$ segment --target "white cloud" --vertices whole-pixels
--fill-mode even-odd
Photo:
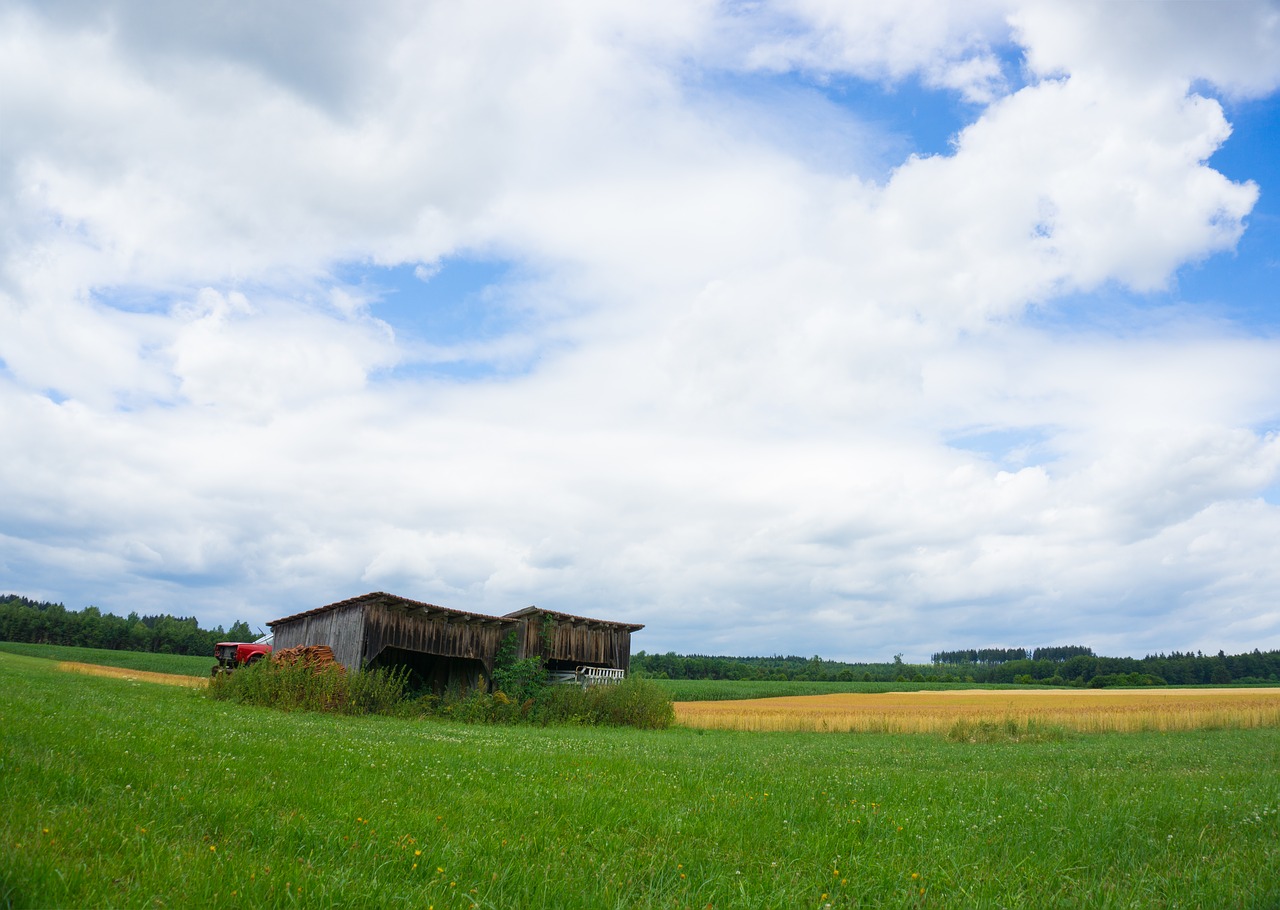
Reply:
[[[1202,79],[1233,95],[1253,96],[1268,94],[1280,86],[1280,8],[1266,0],[1186,0],[1172,10],[1148,3],[1108,3],[1091,0],[1070,5],[1047,2],[1027,4],[1010,15],[1032,71],[1042,75],[1066,73],[1111,80],[1117,89],[1127,90],[1164,81],[1186,84]]]
[[[1204,11],[1191,5],[1070,6],[789,4],[732,11],[708,4],[463,5],[271,8],[144,16],[136,4],[1,7],[1,146],[0,418],[14,444],[0,462],[0,531],[11,541],[0,584],[68,601],[259,622],[375,587],[498,613],[530,603],[648,623],[636,647],[873,657],[994,641],[1178,648],[1276,643],[1275,506],[1260,498],[1280,477],[1276,341],[1201,319],[1109,337],[1096,329],[1059,334],[1024,319],[1067,294],[1167,288],[1180,266],[1234,249],[1259,193],[1205,163],[1231,132],[1218,101],[1187,93],[1195,78],[1244,95],[1274,87],[1273,58],[1226,51],[1273,41],[1272,7],[1232,6],[1203,45],[1192,40]],[[529,317],[503,337],[407,341],[378,315],[374,293],[336,281],[346,263],[406,265],[432,290],[457,254],[520,262],[501,299]],[[903,143],[811,89],[745,90],[733,81],[745,71],[920,82],[965,96],[973,119],[946,156],[889,158]],[[446,381],[408,368],[480,359],[499,365],[492,378]],[[997,60],[1022,41],[1035,83],[1011,88]],[[1140,53],[1124,37],[1149,26],[1168,40]],[[988,453],[961,442],[1004,433]],[[296,43],[267,40],[296,27]]]
[[[1010,5],[1003,2],[970,2],[961,7],[936,0],[917,0],[889,5],[843,3],[838,0],[794,0],[769,7],[779,19],[773,30],[783,34],[781,38],[764,37],[746,56],[747,65],[768,69],[787,69],[795,66],[826,73],[842,73],[896,81],[916,73],[928,84],[959,91],[969,101],[985,103],[1000,94],[1006,83],[998,61],[990,51],[990,45],[1006,39],[1003,19]]]

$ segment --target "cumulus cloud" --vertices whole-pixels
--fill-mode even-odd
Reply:
[[[1097,1],[1066,5],[1033,2],[1011,12],[1010,18],[1025,49],[1029,68],[1039,75],[1072,74],[1088,77],[1103,76],[1128,89],[1168,80],[1187,85],[1202,79],[1234,95],[1250,96],[1271,93],[1280,83],[1280,9],[1265,0],[1233,0],[1227,4],[1198,0],[1180,4],[1174,15],[1151,4],[1110,4]]]
[[[375,588],[464,608],[500,612],[532,604],[647,623],[638,648],[872,658],[988,643],[1088,643],[1118,651],[1273,643],[1277,507],[1266,499],[1280,475],[1276,341],[1265,333],[1175,311],[1117,332],[1071,324],[1072,301],[1174,289],[1179,268],[1234,251],[1260,195],[1257,184],[1227,179],[1211,163],[1232,127],[1206,85],[1234,98],[1275,90],[1274,5],[1174,5],[912,4],[875,8],[805,1],[739,8],[710,4],[511,4],[500,14],[455,3],[218,8],[148,15],[136,3],[1,5],[0,186],[0,417],[14,443],[0,462],[1,583],[34,597],[257,623]],[[518,315],[497,337],[413,337],[350,272],[402,265],[424,289],[441,288],[458,257],[520,265],[496,278],[496,304]],[[908,79],[954,101],[966,119],[946,154],[917,154],[879,118],[822,90],[832,78],[861,80],[890,97]],[[489,367],[461,377],[432,370],[459,361]],[[1066,329],[1034,318],[1056,308]]]
[[[836,0],[794,0],[774,6],[774,29],[781,37],[764,37],[746,53],[747,65],[768,69],[785,69],[796,66],[826,74],[846,74],[897,81],[914,75],[931,85],[959,91],[968,101],[986,104],[1005,89],[1006,78],[990,46],[1006,41],[1003,19],[1010,5],[1002,2],[969,3],[963,9],[935,0],[917,0],[892,6],[841,3]]]

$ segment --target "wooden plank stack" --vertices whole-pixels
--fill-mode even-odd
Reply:
[[[315,669],[321,669],[336,664],[333,650],[328,645],[306,645],[277,650],[273,655],[273,660],[278,663],[289,665],[296,665],[300,664]],[[343,669],[339,664],[339,670]]]

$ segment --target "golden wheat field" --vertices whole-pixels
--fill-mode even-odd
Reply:
[[[69,661],[60,661],[57,666],[60,671],[90,675],[120,678],[132,681],[139,681],[195,688],[205,688],[209,682],[205,678],[130,669]]]
[[[878,693],[847,693],[734,701],[682,702],[674,704],[677,722],[688,727],[760,731],[947,733],[964,724],[1012,724],[1020,728],[1057,727],[1080,732],[1165,731],[1280,726],[1280,688],[1249,689],[958,690]]]

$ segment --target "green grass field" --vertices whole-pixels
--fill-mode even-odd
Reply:
[[[179,655],[24,643],[0,642],[0,652],[16,654],[53,660],[87,663],[144,671],[199,677],[208,677],[215,661],[212,655],[206,656]]]
[[[960,744],[932,736],[773,734],[585,728],[487,727],[380,717],[350,718],[234,706],[182,688],[62,673],[46,660],[0,653],[0,903],[14,907],[413,907],[456,908],[1137,907],[1272,908],[1280,906],[1280,731],[1272,729],[1167,735],[1072,736],[1057,742]]]

